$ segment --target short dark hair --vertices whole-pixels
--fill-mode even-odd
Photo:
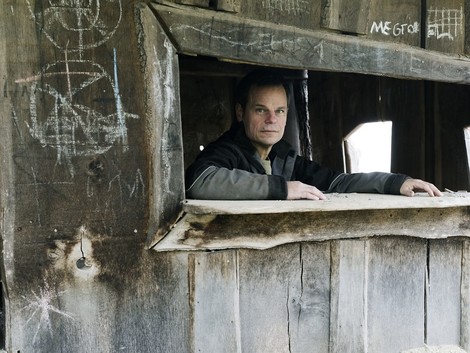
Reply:
[[[250,89],[254,86],[262,87],[282,85],[286,91],[287,102],[289,102],[289,87],[287,82],[283,75],[278,71],[274,69],[266,68],[260,68],[252,71],[245,76],[238,84],[235,91],[235,102],[241,105],[244,110],[247,102]]]

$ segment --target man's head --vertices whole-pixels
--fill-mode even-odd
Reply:
[[[245,129],[245,133],[257,150],[261,158],[266,158],[272,146],[281,139],[283,135],[287,117],[288,103],[288,88],[282,76],[271,70],[262,69],[253,71],[240,81],[236,93],[236,113],[237,121],[242,122]]]

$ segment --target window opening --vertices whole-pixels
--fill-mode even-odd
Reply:
[[[349,173],[378,171],[383,172],[390,172],[391,168],[391,152],[392,130],[392,121],[385,121],[383,122],[374,122],[361,124],[345,137],[343,141],[343,150],[345,165],[345,171]]]

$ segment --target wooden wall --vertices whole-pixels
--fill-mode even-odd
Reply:
[[[209,129],[195,120],[181,132],[180,97],[187,109],[208,95],[201,92],[211,87],[213,100],[229,95],[227,79],[212,77],[209,81],[185,80],[191,73],[182,73],[181,94],[178,56],[184,50],[172,39],[151,2],[114,0],[84,2],[22,1],[4,0],[0,6],[0,110],[0,161],[0,226],[3,253],[1,271],[5,309],[5,347],[9,353],[108,352],[296,352],[344,352],[343,346],[352,345],[355,352],[371,351],[390,352],[430,344],[459,344],[469,349],[468,298],[468,245],[466,239],[430,240],[410,238],[362,239],[291,244],[264,251],[245,250],[158,253],[147,249],[149,236],[154,240],[162,236],[178,215],[183,192],[183,138],[200,144],[195,129]],[[340,136],[336,123],[345,131],[370,113],[395,117],[398,132],[415,130],[422,134],[434,125],[432,137],[423,147],[421,135],[399,143],[396,167],[416,175],[440,175],[443,187],[468,188],[460,174],[466,168],[459,155],[456,162],[446,156],[459,146],[456,137],[461,126],[466,124],[466,88],[452,84],[428,84],[352,76],[339,73],[311,72],[312,116],[328,134],[327,146],[313,152],[325,162],[339,163],[335,142]],[[415,2],[404,1],[387,18],[375,2],[247,0],[217,1],[218,11],[248,19],[272,22],[272,29],[284,24],[293,31],[325,29],[382,40],[391,40],[391,35],[370,32],[373,21],[423,22],[423,12]],[[460,54],[469,47],[467,38],[457,46],[431,37],[424,44],[430,48]],[[201,0],[162,1],[192,15],[194,6],[210,9],[212,2]],[[205,108],[219,116],[227,115],[229,102]],[[240,38],[224,37],[227,33],[212,33],[214,41],[235,42]],[[416,36],[409,34],[393,39],[417,46]],[[452,65],[451,80],[460,80],[460,71]],[[442,312],[446,312],[446,331],[439,330]],[[466,9],[466,4],[455,0],[447,6]],[[256,35],[270,44],[271,31]],[[377,89],[385,103],[377,105]],[[330,121],[328,116],[344,116],[342,120]],[[226,128],[226,122],[216,121],[218,128]],[[353,11],[352,4],[361,5],[361,11]]]

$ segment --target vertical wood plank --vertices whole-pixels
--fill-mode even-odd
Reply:
[[[300,276],[300,291],[297,299],[293,298],[289,306],[290,328],[291,334],[290,353],[301,353],[305,352],[314,353],[325,353],[329,351],[329,332],[330,310],[330,242],[315,242],[311,243],[303,243],[299,244],[300,252],[299,254],[301,271]]]
[[[239,264],[240,292],[240,312],[242,351],[254,353],[260,352],[293,353],[311,352],[316,353],[328,352],[329,324],[329,243],[313,243],[311,244],[292,244],[262,251],[244,250],[240,252]]]
[[[379,78],[372,76],[341,73],[329,73],[309,72],[308,97],[310,116],[310,125],[316,127],[311,129],[313,160],[337,170],[344,170],[342,144],[344,137],[360,124],[383,119],[379,110]]]
[[[321,0],[269,0],[257,1],[245,0],[241,2],[239,15],[249,18],[265,21],[277,24],[281,24],[292,25],[300,28],[309,29],[316,29],[320,28]],[[272,34],[268,32],[261,31],[260,36],[269,42]]]
[[[365,306],[367,297],[365,290],[365,286],[367,282],[368,240],[345,240],[343,241],[333,242],[331,254],[331,317],[330,340],[330,353],[358,352],[358,353],[367,351],[366,342],[366,335],[367,319]]]
[[[179,4],[194,6],[203,7],[209,7],[209,0],[175,0],[176,3]]]
[[[368,287],[367,291],[368,301],[367,341],[368,352],[394,353],[411,348],[424,346],[424,282],[426,266],[426,240],[408,238],[383,238],[370,240],[369,262],[368,269]]]
[[[229,129],[232,120],[233,104],[232,105],[233,95],[234,79],[230,77],[216,77],[206,74],[204,76],[190,75],[185,73],[181,77],[181,106],[184,147],[184,161],[186,168],[191,164],[200,152],[200,145],[205,146],[209,143],[215,140],[224,132]],[[210,69],[210,64],[205,65]]]
[[[291,302],[297,302],[300,294],[299,286],[301,273],[300,257],[298,244],[294,244],[261,251],[251,250],[240,250],[239,259],[240,299],[240,311],[242,352],[261,353],[269,352],[284,353],[290,353],[292,328],[291,322],[298,319],[290,316]]]
[[[379,89],[379,93],[381,102],[380,107],[380,114],[383,119],[392,120],[392,147],[391,170],[395,172],[400,172],[418,178],[426,179],[425,162],[425,145],[423,141],[425,140],[425,116],[426,110],[424,104],[424,91],[423,82],[417,81],[407,81],[388,78],[380,78]],[[412,155],[409,151],[413,151]]]
[[[469,190],[468,165],[467,154],[463,129],[470,125],[469,115],[470,113],[470,106],[467,101],[470,91],[470,87],[465,85],[455,85],[439,83],[432,83],[429,88],[430,96],[432,94],[433,104],[428,104],[427,109],[430,109],[428,116],[429,120],[427,124],[433,129],[435,136],[435,140],[434,145],[430,144],[427,153],[429,160],[430,169],[435,168],[436,181],[441,188],[447,187],[452,190]],[[452,155],[452,159],[447,157]]]
[[[241,0],[217,0],[217,10],[220,10],[230,12],[234,12],[236,13],[240,11],[241,7]]]
[[[139,36],[142,40],[140,46],[146,89],[147,122],[149,138],[149,157],[151,165],[152,181],[149,186],[150,190],[148,243],[149,247],[159,241],[179,215],[180,208],[180,202],[184,197],[184,174],[180,103],[178,56],[176,50],[150,9],[142,5],[139,9],[140,20],[137,24],[140,28]]]
[[[190,254],[188,258],[194,273],[190,273],[190,299],[192,312],[192,330],[193,352],[217,353],[224,352],[240,352],[240,331],[238,286],[237,251],[220,251],[222,252]]]
[[[461,284],[462,240],[449,239],[447,240],[429,240],[429,258],[428,273],[429,279],[427,284],[426,297],[426,318],[427,344],[435,346],[440,345],[460,344],[461,318],[461,295],[460,290]]]
[[[382,41],[403,43],[415,46],[421,46],[421,0],[389,0],[387,1],[375,1],[371,4],[369,18],[367,37],[373,39]]]
[[[469,0],[465,0],[464,3],[464,20],[465,24],[464,29],[465,33],[464,44],[464,53],[466,54],[470,53],[470,2]]]
[[[464,12],[465,4],[465,0],[426,0],[426,18],[422,21],[426,21],[425,46],[426,49],[440,51],[445,53],[460,54],[464,54],[465,36],[465,16]]]
[[[461,323],[460,342],[460,346],[467,351],[470,351],[470,240],[463,240],[462,249],[462,271],[461,286],[460,290],[461,298],[460,306],[461,310]]]
[[[369,0],[323,0],[322,5],[322,27],[341,31],[350,33],[365,34],[367,33],[367,28],[369,9],[371,1]]]

